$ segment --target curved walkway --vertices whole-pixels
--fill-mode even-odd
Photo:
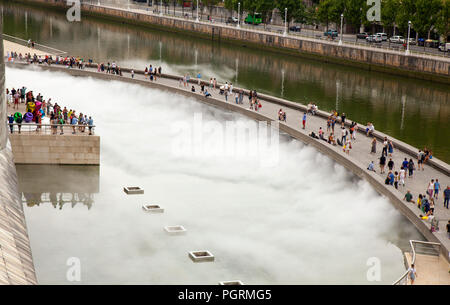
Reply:
[[[320,126],[326,132],[326,118],[330,114],[321,111],[315,116],[308,115],[305,131],[301,127],[302,116],[306,106],[281,99],[259,94],[262,105],[258,112],[249,109],[248,98],[244,97],[243,105],[235,104],[233,97],[229,97],[227,102],[217,89],[211,91],[212,97],[206,98],[198,93],[200,89],[195,79],[191,78],[190,83],[186,88],[180,83],[181,76],[165,75],[152,82],[145,78],[143,72],[135,70],[134,80],[130,77],[130,69],[121,68],[123,76],[108,74],[97,71],[97,65],[93,64],[82,70],[76,69],[68,69],[63,66],[54,65],[50,66],[38,65],[40,68],[69,73],[73,75],[88,76],[109,80],[119,80],[176,92],[188,96],[195,96],[200,101],[244,114],[256,120],[271,121],[278,121],[278,109],[283,108],[287,115],[287,123],[279,122],[280,129],[293,137],[313,146],[323,153],[329,156],[361,178],[365,179],[381,194],[389,198],[396,208],[412,222],[417,228],[429,241],[442,243],[442,254],[449,260],[450,239],[446,235],[446,224],[450,218],[450,210],[443,207],[443,199],[442,192],[450,183],[450,166],[435,158],[425,166],[425,171],[415,171],[413,178],[406,178],[406,186],[397,190],[392,186],[383,184],[387,174],[379,175],[378,158],[381,153],[382,144],[380,140],[386,135],[376,131],[377,143],[377,155],[370,155],[371,139],[363,134],[364,127],[359,126],[356,141],[352,141],[353,147],[349,155],[343,152],[341,146],[333,146],[321,140],[314,139],[308,135],[313,131],[317,134]],[[414,197],[414,203],[419,193],[424,195],[430,179],[439,179],[442,189],[438,200],[435,204],[435,215],[439,222],[440,231],[432,233],[430,229],[430,223],[419,218],[420,211],[415,204],[402,201],[406,191],[410,190]],[[416,162],[418,149],[388,136],[394,143],[394,153],[392,158],[395,163],[394,171],[399,169],[404,158],[411,158]],[[370,161],[374,161],[377,173],[370,172],[366,169]],[[193,84],[196,88],[196,94],[189,91]],[[338,123],[335,135],[340,136]],[[209,83],[204,80],[206,89]],[[248,90],[243,90],[246,95]],[[351,117],[346,119],[351,122]],[[234,87],[234,91],[240,89]]]

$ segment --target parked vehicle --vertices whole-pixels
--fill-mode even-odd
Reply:
[[[412,45],[416,45],[416,40],[413,38],[409,38],[409,44]],[[422,41],[424,41],[423,38]],[[407,41],[406,39],[405,42]],[[422,45],[423,47],[423,42]],[[419,40],[420,42],[420,39]]]
[[[258,25],[262,23],[262,15],[259,13],[255,13],[254,15],[250,14],[248,14],[244,21],[247,24],[251,24]]]
[[[439,46],[439,51],[446,52],[450,52],[450,43],[441,43]]]
[[[388,37],[386,33],[377,33],[374,35],[380,36],[382,39],[382,41],[387,41]]]
[[[292,26],[288,29],[291,31],[295,32],[299,32],[301,31],[301,27],[299,26]]]
[[[324,36],[331,36],[333,39],[333,37],[337,37],[338,35],[338,31],[336,30],[329,30],[326,32],[324,32]]]
[[[363,33],[360,33],[356,35],[357,39],[366,39],[369,35],[369,34],[365,32],[361,32]]]
[[[232,23],[237,24],[238,22],[238,18],[233,16],[234,17],[228,17],[227,22],[228,23]]]
[[[370,42],[381,43],[382,41],[382,37],[378,35],[371,35],[366,38],[367,43],[368,42]]]
[[[405,41],[404,37],[402,36],[394,36],[392,37],[388,40],[392,43],[399,43],[403,44]]]
[[[434,48],[438,48],[439,46],[439,41],[437,40],[433,40],[429,39],[425,41],[425,46],[427,47]]]

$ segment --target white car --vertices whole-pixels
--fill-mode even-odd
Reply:
[[[377,33],[374,35],[380,36],[382,39],[382,41],[387,41],[387,34],[385,33]]]
[[[413,38],[409,38],[409,44],[412,45],[416,45],[416,40]],[[405,42],[407,42],[407,39],[405,39]]]
[[[404,37],[402,36],[394,36],[392,37],[388,40],[392,43],[399,43],[403,44],[405,41]]]
[[[439,48],[439,51],[446,52],[450,52],[450,43],[441,43],[438,48]]]
[[[372,42],[381,43],[382,41],[382,40],[381,36],[375,35],[371,35],[367,37],[366,40],[368,42]]]

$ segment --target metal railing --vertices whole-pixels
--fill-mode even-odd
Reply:
[[[11,134],[42,135],[61,135],[68,134],[86,136],[95,134],[95,125],[84,125],[76,124],[78,125],[66,124],[49,124],[27,123],[7,123],[9,130]]]
[[[47,55],[62,55],[67,54],[67,52],[54,48],[37,43],[34,43],[35,48],[36,50],[50,53]],[[5,39],[9,41],[14,42],[27,47],[31,48],[31,46],[29,46],[28,41],[17,37],[6,34],[2,34],[4,39]],[[4,51],[12,51],[17,52],[14,50],[7,50],[7,49]]]
[[[415,264],[416,258],[416,253],[428,255],[434,255],[439,258],[440,254],[440,250],[441,244],[432,242],[420,241],[414,240],[410,240],[410,244],[412,251],[412,260],[411,264]],[[408,283],[409,267],[411,267],[407,265],[405,258],[405,266],[407,270],[405,272],[398,280],[393,283],[393,285],[407,285]]]

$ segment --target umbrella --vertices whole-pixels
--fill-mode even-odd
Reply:
[[[33,102],[28,102],[27,105],[27,112],[33,112],[35,110],[36,104]]]
[[[14,115],[14,119],[17,123],[17,120],[22,118],[22,114],[20,112],[16,112]]]
[[[33,119],[33,114],[31,112],[27,112],[24,116],[24,119],[26,123],[28,123],[32,121]]]

